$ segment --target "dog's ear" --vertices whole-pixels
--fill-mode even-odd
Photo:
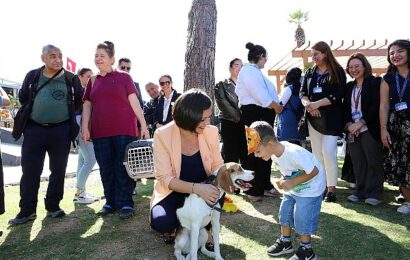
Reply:
[[[230,175],[231,175],[230,171],[227,169],[225,165],[221,167],[221,168],[219,171],[217,179],[218,179],[218,185],[225,191],[229,193],[233,193],[234,191],[234,185],[233,183]]]

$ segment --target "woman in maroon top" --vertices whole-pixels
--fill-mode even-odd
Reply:
[[[120,219],[126,219],[131,217],[134,213],[132,194],[135,187],[135,181],[128,176],[122,162],[126,145],[131,142],[137,139],[138,132],[137,123],[137,118],[141,125],[141,137],[144,138],[148,137],[148,132],[141,108],[137,97],[137,93],[131,76],[127,73],[114,70],[113,65],[115,61],[115,52],[113,43],[106,41],[98,45],[95,55],[95,63],[99,71],[98,75],[90,80],[87,85],[84,100],[82,120],[82,136],[85,141],[93,140],[95,155],[100,168],[100,172],[106,199],[106,203],[96,215],[103,216],[113,213],[118,209]]]

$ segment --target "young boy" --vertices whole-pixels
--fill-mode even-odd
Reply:
[[[279,211],[279,222],[281,226],[281,235],[272,246],[268,248],[267,253],[271,256],[278,256],[294,252],[291,240],[291,235],[292,227],[300,236],[301,244],[297,251],[290,259],[294,260],[301,259],[317,259],[312,249],[311,235],[316,233],[321,206],[322,199],[326,184],[324,171],[323,167],[317,159],[307,150],[297,145],[286,142],[278,142],[275,136],[273,128],[267,123],[262,121],[256,121],[247,129],[248,149],[249,154],[254,152],[255,156],[267,160],[272,159],[278,166],[283,177],[276,182],[277,186],[285,191]]]

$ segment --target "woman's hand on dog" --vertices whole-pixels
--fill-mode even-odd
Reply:
[[[220,194],[220,192],[218,188],[213,185],[209,184],[201,184],[197,183],[195,184],[194,193],[196,194],[202,198],[203,199],[209,204],[215,204],[219,198]]]

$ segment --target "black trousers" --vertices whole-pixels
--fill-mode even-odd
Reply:
[[[38,192],[40,183],[40,179],[43,169],[46,152],[49,154],[49,167],[51,174],[49,177],[49,182],[45,199],[45,207],[47,211],[54,211],[59,209],[59,204],[63,197],[64,189],[64,184],[66,168],[70,149],[70,127],[68,122],[64,124],[52,127],[43,127],[29,121],[24,131],[24,139],[22,147],[22,154],[21,163],[23,172],[20,184],[20,216],[26,216],[37,211],[36,210],[38,199]]]
[[[246,192],[248,195],[257,196],[261,196],[264,194],[264,190],[269,190],[273,188],[273,186],[270,180],[272,160],[265,161],[265,160],[255,157],[253,153],[247,156],[244,168],[255,172],[255,176],[251,183],[254,186]],[[275,111],[272,109],[265,108],[255,105],[245,105],[241,107],[241,120],[244,125],[249,126],[256,121],[265,121],[273,127],[274,122],[275,118]]]
[[[225,119],[220,119],[221,125],[221,135],[223,144],[222,149],[222,156],[225,162],[235,162],[244,164],[247,157],[247,150],[246,137],[244,125],[240,122],[236,123]]]
[[[369,198],[380,199],[383,192],[384,174],[382,165],[383,161],[383,147],[381,143],[374,139],[372,135],[367,131],[355,138],[355,142],[348,144],[350,149],[356,183],[356,194],[359,198],[364,199]]]

